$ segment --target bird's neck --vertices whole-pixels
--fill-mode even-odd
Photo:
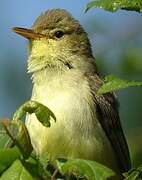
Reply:
[[[83,74],[86,73],[96,73],[96,67],[95,62],[93,58],[89,58],[85,56],[72,55],[67,57],[66,59],[62,59],[57,57],[49,60],[47,56],[42,57],[38,58],[40,57],[32,56],[32,54],[29,58],[28,63],[28,72],[32,74],[32,78],[34,83],[49,81],[54,78],[60,77],[62,75],[67,74],[65,75],[70,74],[70,76],[72,72],[79,72]]]
[[[55,79],[59,79],[64,73],[65,75],[65,70],[63,70],[53,67],[55,68],[47,68],[49,67],[45,68],[39,71],[34,72],[32,75],[32,79],[33,83],[40,86],[41,85],[48,84],[48,83],[53,81]]]

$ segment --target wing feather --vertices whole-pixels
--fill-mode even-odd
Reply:
[[[131,166],[129,152],[127,144],[122,128],[120,121],[118,110],[117,102],[115,97],[113,93],[109,93],[102,95],[98,96],[97,93],[98,90],[103,83],[103,82],[97,74],[93,75],[90,75],[90,74],[86,77],[89,79],[89,83],[94,100],[94,101],[97,106],[97,115],[100,122],[107,136],[110,141],[113,148],[115,152],[117,161],[121,172],[124,172],[129,170]]]

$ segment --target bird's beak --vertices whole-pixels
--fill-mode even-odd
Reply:
[[[42,39],[40,38],[45,38],[45,35],[39,33],[35,33],[32,29],[27,29],[18,27],[14,27],[13,29],[12,27],[13,32],[14,32],[30,40],[30,39],[37,40]]]

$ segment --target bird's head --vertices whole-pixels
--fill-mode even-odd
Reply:
[[[29,72],[33,72],[38,71],[45,68],[46,67],[60,67],[68,64],[69,65],[70,60],[74,55],[74,60],[76,60],[75,56],[85,56],[89,57],[92,55],[91,50],[90,44],[86,33],[82,27],[77,20],[74,19],[67,11],[59,9],[52,9],[54,10],[49,10],[44,13],[37,18],[31,29],[20,28],[18,27],[13,28],[13,31],[23,36],[28,39],[29,39],[30,49],[28,68],[29,68]]]

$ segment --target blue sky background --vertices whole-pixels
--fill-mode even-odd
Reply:
[[[0,117],[11,117],[11,116],[18,106],[30,98],[32,86],[29,75],[26,74],[26,66],[28,53],[27,52],[27,40],[18,36],[11,31],[11,27],[17,26],[30,28],[34,22],[35,18],[48,9],[55,8],[62,8],[70,11],[75,18],[77,18],[84,27],[88,34],[91,41],[93,50],[100,70],[104,75],[111,74],[124,78],[132,80],[137,80],[142,81],[142,14],[134,12],[120,11],[116,13],[111,13],[98,9],[93,9],[84,14],[85,6],[89,0],[79,0],[75,1],[71,0],[26,0],[22,1],[16,0],[1,0],[0,3]],[[118,95],[120,103],[120,113],[122,121],[126,134],[133,134],[134,132],[138,132],[137,129],[142,128],[142,124],[141,120],[142,116],[142,88],[134,88],[126,90],[120,91]],[[128,59],[128,55],[130,60],[126,63],[125,59]],[[132,144],[130,139],[130,144]]]

